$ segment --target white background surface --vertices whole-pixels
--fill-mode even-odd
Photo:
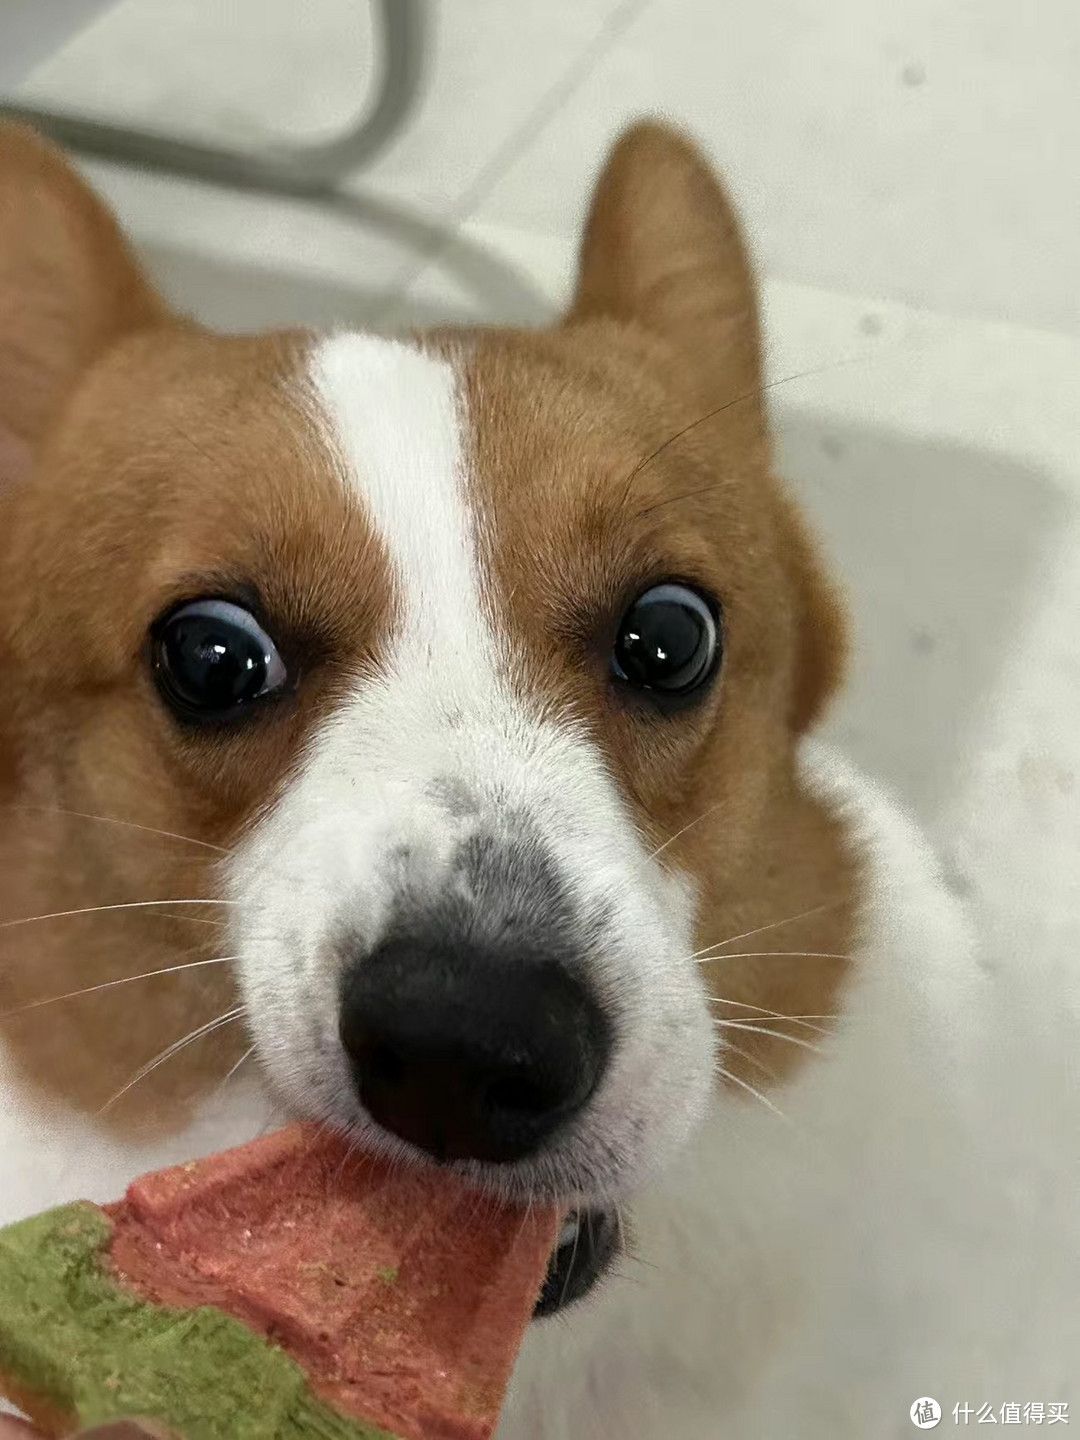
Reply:
[[[606,29],[614,34],[594,69],[485,201],[478,217],[485,225],[563,239],[571,235],[583,190],[609,136],[634,112],[662,109],[681,119],[705,140],[744,206],[762,263],[770,276],[858,294],[895,298],[936,309],[1080,331],[1080,293],[1076,281],[1080,208],[1075,159],[1080,150],[1080,12],[1074,0],[773,0],[550,0],[542,6],[502,0],[431,0],[436,36],[431,82],[418,120],[369,177],[376,190],[438,215],[450,207],[542,97]],[[42,73],[36,90],[91,108],[139,114],[153,123],[245,137],[329,129],[358,108],[371,64],[370,19],[365,0],[184,0],[124,0]]]

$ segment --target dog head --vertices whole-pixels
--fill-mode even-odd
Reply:
[[[648,124],[621,140],[598,183],[570,314],[545,332],[441,331],[398,342],[354,333],[218,338],[172,315],[147,285],[109,217],[54,152],[20,131],[0,138],[0,722],[5,918],[114,906],[3,932],[6,1004],[100,986],[81,998],[21,1015],[8,1040],[32,1076],[95,1108],[187,1030],[211,1027],[126,1095],[159,1121],[178,1119],[192,1091],[234,1064],[228,1018],[243,1019],[257,1058],[289,1106],[349,1128],[362,1143],[437,1156],[494,1187],[591,1203],[625,1195],[687,1139],[723,1071],[747,1089],[743,1065],[787,1060],[775,1023],[732,1030],[730,1022],[826,1011],[842,970],[852,877],[838,825],[801,788],[795,750],[836,683],[843,648],[839,612],[798,519],[770,473],[753,284],[736,224],[718,184],[688,141]]]

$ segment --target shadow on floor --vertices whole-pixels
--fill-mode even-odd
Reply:
[[[203,256],[184,246],[158,242],[146,244],[141,252],[157,284],[178,306],[217,330],[240,332],[292,326],[327,328],[346,324],[377,330],[399,330],[436,324],[486,322],[496,315],[502,324],[536,325],[550,318],[551,304],[524,273],[495,251],[442,225],[387,202],[347,194],[338,196],[333,206],[306,207],[313,238],[322,224],[352,223],[357,229],[356,273],[339,279],[268,265],[261,267],[246,260]],[[398,258],[390,290],[365,284],[365,256],[373,252],[381,254],[388,249]],[[434,273],[440,278],[439,290],[461,298],[444,302],[402,299],[394,293],[399,287],[407,292],[418,278]],[[258,206],[251,210],[252,225],[259,225]]]
[[[855,648],[849,684],[828,722],[828,733],[861,765],[893,786],[926,824],[934,820],[963,759],[967,735],[996,682],[1003,659],[1018,642],[1037,595],[1041,561],[1065,513],[1065,499],[1047,476],[989,453],[929,443],[874,428],[851,428],[797,411],[777,416],[778,464],[834,558],[855,614]]]

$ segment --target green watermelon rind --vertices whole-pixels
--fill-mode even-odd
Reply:
[[[108,1271],[106,1255],[112,1232],[109,1218],[93,1204],[76,1202],[0,1230],[0,1374],[24,1394],[37,1395],[84,1427],[135,1416],[157,1420],[189,1440],[396,1440],[387,1432],[339,1415],[313,1393],[304,1372],[292,1358],[237,1319],[210,1307],[178,1309],[154,1305],[122,1289]]]

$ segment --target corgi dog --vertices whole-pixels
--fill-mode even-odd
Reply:
[[[58,152],[24,129],[0,131],[0,1063],[5,1220],[75,1197],[108,1198],[136,1171],[250,1137],[278,1116],[311,1115],[404,1162],[449,1165],[483,1189],[521,1201],[558,1199],[569,1212],[501,1423],[504,1440],[866,1440],[907,1434],[929,1409],[1030,1402],[1067,1406],[1080,1370],[1075,1159],[1060,1155],[1072,1033],[1056,1061],[1023,1014],[1001,1013],[971,917],[897,803],[813,737],[846,663],[845,612],[804,521],[772,471],[754,280],[733,208],[694,144],[662,124],[641,123],[618,141],[596,185],[570,311],[545,330],[443,329],[395,340],[351,331],[219,337],[174,313],[152,288],[112,217]],[[1037,1174],[1023,1168],[1037,1132],[1049,1136]]]

